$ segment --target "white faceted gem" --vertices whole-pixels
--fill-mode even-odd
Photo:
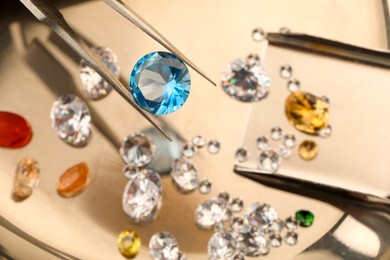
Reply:
[[[331,136],[332,132],[332,127],[329,125],[325,126],[325,127],[321,129],[317,132],[319,136],[323,138],[327,138]]]
[[[245,260],[245,257],[243,253],[239,252],[238,252],[233,256],[233,260]]]
[[[259,136],[258,138],[257,136],[256,142],[258,149],[263,150],[267,150],[269,147],[269,138],[266,136]]]
[[[239,162],[241,163],[247,161],[249,157],[249,152],[244,148],[240,148],[236,150],[235,155],[235,159]]]
[[[226,192],[221,192],[218,194],[218,198],[220,198],[226,201],[226,203],[228,203],[230,198],[230,194]]]
[[[258,231],[247,224],[243,224],[238,230],[234,230],[233,236],[236,242],[236,246],[241,252],[247,256],[253,256],[264,255],[268,253],[270,247],[268,242],[266,238]]]
[[[89,66],[85,60],[81,60],[79,68],[80,72],[80,78],[85,91],[92,99],[97,100],[102,98],[106,96],[110,93],[112,89],[111,85],[107,82],[93,69]],[[117,57],[112,51],[112,50],[106,47],[95,47],[91,48],[94,53],[102,62],[112,73],[117,78],[119,74],[119,69]]]
[[[230,203],[230,208],[232,212],[240,212],[243,208],[243,201],[239,198],[234,198]]]
[[[293,71],[291,66],[289,65],[283,65],[282,67],[281,65],[280,72],[280,76],[284,79],[290,79],[292,76]]]
[[[78,97],[71,94],[60,96],[58,100],[53,103],[51,110],[50,115],[52,126],[57,132],[58,136],[67,143],[73,146],[78,147],[82,147],[87,144],[91,134],[90,125],[91,119],[90,112],[85,102]]]
[[[206,145],[207,141],[203,136],[197,135],[199,136],[195,136],[192,138],[192,142],[197,148],[201,148],[204,147]]]
[[[296,245],[298,241],[298,234],[292,231],[288,232],[287,233],[285,236],[285,243],[288,245]]]
[[[128,182],[124,190],[122,200],[122,205],[125,212],[133,222],[138,223],[145,223],[151,221],[154,217],[160,203],[162,194],[162,187],[161,180],[159,174],[148,169],[144,169],[133,176]]]
[[[183,146],[182,155],[187,158],[193,158],[196,152],[196,148],[193,144],[189,143],[188,143]]]
[[[226,260],[233,259],[236,250],[235,246],[235,242],[231,234],[226,232],[218,232],[213,234],[213,236],[209,239],[208,244],[208,256],[210,260]]]
[[[203,194],[207,194],[210,193],[212,187],[212,183],[208,180],[202,180],[199,184],[199,192]]]
[[[199,184],[198,172],[197,171],[195,167],[191,162],[186,159],[183,158],[179,158],[174,161],[172,167],[171,176],[177,189],[182,192],[186,193],[187,192],[191,192],[198,188]]]
[[[283,144],[279,145],[278,153],[280,157],[284,159],[288,159],[291,156],[292,152],[292,151]]]
[[[131,166],[136,167],[142,167],[147,165],[151,162],[155,155],[156,147],[154,143],[150,137],[142,133],[134,133],[136,134],[131,134],[126,137],[123,141],[121,145],[120,152],[122,158],[125,163]]]
[[[244,224],[244,219],[243,219],[240,217],[234,217],[232,220],[232,229],[236,231],[240,230]]]
[[[295,217],[291,216],[287,218],[285,222],[285,226],[289,231],[293,231],[297,229],[298,225],[298,221]]]
[[[266,34],[263,29],[259,28],[257,28],[252,31],[252,39],[257,42],[260,42],[266,39]]]
[[[261,228],[264,232],[268,231],[273,222],[274,222],[278,219],[278,215],[275,209],[271,207],[271,206],[267,204],[258,203],[254,203],[246,210],[245,217],[250,224],[257,227]]]
[[[296,79],[292,79],[288,81],[287,86],[288,91],[293,92],[295,92],[300,90],[300,82]]]
[[[265,172],[274,173],[279,169],[281,161],[280,156],[273,150],[267,150],[261,152],[258,158],[258,167]]]
[[[122,171],[124,176],[128,179],[131,179],[140,171],[139,168],[136,168],[130,165],[125,165]]]
[[[269,241],[271,246],[275,248],[280,247],[282,243],[282,238],[280,234],[278,233],[272,233],[269,237]]]
[[[153,259],[156,260],[175,260],[180,259],[180,254],[178,244],[176,240],[173,235],[168,232],[162,231],[153,235],[150,240],[149,245],[149,252]]]
[[[285,135],[284,135],[283,139],[283,143],[287,148],[291,148],[295,147],[296,143],[296,139],[294,135],[292,134],[287,134]]]
[[[221,146],[219,142],[220,141],[214,140],[210,140],[212,141],[209,141],[208,145],[208,149],[209,153],[213,154],[217,154],[220,150],[220,146]]]
[[[228,207],[226,201],[220,198],[212,198],[197,206],[195,213],[195,220],[198,226],[202,229],[211,230],[216,223],[223,221],[227,218],[231,218],[231,212]]]
[[[275,232],[279,232],[278,233],[282,231],[284,224],[282,220],[280,219],[276,219],[278,220],[273,221],[270,226],[269,229],[269,231]]]
[[[247,56],[246,63],[248,67],[250,67],[254,66],[258,63],[260,62],[260,57],[256,54],[251,54]]]
[[[277,126],[276,126],[272,128],[270,132],[271,132],[271,138],[276,141],[278,141],[282,139],[283,135],[283,131],[281,127]]]
[[[291,30],[287,27],[281,27],[279,31],[281,34],[287,34],[291,33]]]

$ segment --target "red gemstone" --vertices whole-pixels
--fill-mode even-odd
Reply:
[[[32,135],[32,129],[28,121],[21,116],[13,113],[8,112],[0,111],[0,147],[13,148],[18,148],[22,147],[26,145],[31,141]]]

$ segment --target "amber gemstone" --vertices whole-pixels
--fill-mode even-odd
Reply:
[[[31,195],[39,180],[39,170],[37,161],[32,158],[28,157],[21,160],[18,164],[16,170],[14,179],[13,194],[19,199],[24,199]]]
[[[297,130],[310,134],[317,134],[318,131],[328,125],[329,118],[329,114],[328,105],[324,100],[309,93],[297,91],[290,94],[287,98],[285,104],[285,112],[287,117],[289,121]]]
[[[300,145],[298,149],[299,156],[304,160],[309,161],[315,159],[318,153],[318,148],[317,144],[313,141],[309,140],[304,140]]]
[[[61,175],[57,184],[57,192],[61,195],[65,197],[71,197],[76,195],[83,191],[86,186],[87,186],[89,178],[89,170],[88,165],[84,162],[82,162],[67,169],[63,175]]]
[[[29,123],[21,116],[10,112],[0,111],[0,147],[13,148],[18,148],[22,147],[26,145],[31,141],[32,135],[32,129]]]

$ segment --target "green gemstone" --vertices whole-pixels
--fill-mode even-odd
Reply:
[[[296,212],[295,217],[299,222],[301,227],[308,227],[312,225],[314,221],[314,215],[312,212],[305,210],[300,210]]]

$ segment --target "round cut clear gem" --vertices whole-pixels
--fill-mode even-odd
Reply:
[[[295,147],[296,143],[296,139],[294,135],[292,134],[286,134],[283,138],[283,143],[287,148],[291,148]]]
[[[134,133],[136,134],[131,134],[126,137],[122,143],[120,150],[120,153],[124,162],[129,165],[136,168],[138,167],[142,167],[147,165],[151,162],[155,155],[156,147],[154,143],[150,137],[142,133]]]
[[[289,148],[286,147],[286,145],[282,144],[280,146],[279,144],[279,149],[278,153],[281,158],[286,159],[290,157],[292,152]]]
[[[184,104],[188,97],[191,83],[189,71],[185,64],[174,54],[166,52],[153,52],[146,55],[137,62],[133,69],[130,80],[130,91],[132,94],[136,103],[143,109],[154,114],[168,114],[176,111]]]
[[[292,79],[288,81],[287,86],[288,91],[293,92],[295,92],[300,90],[300,82],[296,79]]]
[[[291,232],[287,232],[287,234],[285,236],[285,241],[287,245],[296,245],[298,241],[298,234],[296,232],[290,231]]]
[[[230,216],[231,216],[231,212],[228,208],[226,201],[220,198],[211,198],[198,206],[195,212],[195,220],[198,226],[202,229],[210,230],[218,222],[223,221]]]
[[[267,150],[261,152],[258,159],[258,166],[260,169],[270,173],[275,173],[279,168],[281,161],[280,156],[273,150]]]
[[[197,135],[198,136],[194,136],[192,139],[192,143],[198,148],[201,148],[205,146],[207,141],[203,136]]]
[[[281,27],[279,31],[281,34],[287,34],[291,33],[291,32],[290,28],[283,26],[285,27]]]
[[[266,136],[260,136],[258,137],[257,137],[256,141],[257,147],[261,150],[265,150],[269,149],[269,138]]]
[[[230,198],[230,194],[226,192],[221,192],[218,194],[218,198],[220,198],[224,200],[228,203]]]
[[[248,54],[246,61],[247,66],[250,67],[251,67],[255,65],[260,62],[260,58],[257,54],[253,54],[253,53],[249,55]]]
[[[78,97],[71,94],[60,96],[58,100],[53,103],[51,110],[50,115],[52,126],[57,132],[58,136],[67,143],[73,146],[78,147],[82,147],[86,145],[88,141],[91,134],[90,128],[90,124],[91,120],[90,112],[85,102]]]
[[[212,183],[208,180],[202,180],[199,184],[199,192],[203,194],[207,194],[210,193],[212,185]]]
[[[323,138],[327,138],[331,136],[332,132],[332,127],[329,125],[325,126],[325,127],[321,129],[317,132],[319,136]]]
[[[111,92],[112,88],[109,83],[104,80],[94,69],[89,66],[85,60],[81,60],[79,68],[80,72],[80,78],[85,91],[92,99],[97,100],[102,98],[106,96]],[[118,77],[119,73],[119,69],[117,56],[112,52],[112,50],[106,47],[94,47],[91,48],[93,52],[112,73],[114,76]]]
[[[282,238],[280,234],[278,233],[272,233],[269,237],[270,245],[275,248],[278,247],[280,247],[282,243]]]
[[[133,176],[128,182],[123,193],[122,201],[122,205],[125,212],[130,218],[133,222],[138,223],[145,223],[151,221],[154,217],[161,199],[162,191],[162,186],[160,176],[156,173],[148,169],[144,169]]]
[[[187,158],[193,158],[195,155],[196,151],[196,147],[191,143],[188,143],[183,146],[182,155]]]
[[[247,161],[249,157],[249,152],[244,148],[240,148],[236,150],[235,157],[236,160],[241,163]]]
[[[254,203],[246,210],[245,217],[250,224],[254,226],[258,227],[265,231],[268,231],[273,222],[274,222],[278,219],[278,215],[275,209],[271,207],[271,206],[267,204],[258,203]]]
[[[210,140],[208,144],[208,149],[209,153],[213,154],[217,154],[220,150],[220,146],[221,146],[219,141],[217,140]]]
[[[208,256],[210,260],[226,260],[233,259],[236,250],[235,246],[235,242],[231,234],[227,232],[218,232],[213,234],[213,236],[209,239],[208,244]]]
[[[234,198],[230,203],[230,208],[232,212],[240,212],[243,208],[243,204],[244,204],[242,200],[239,198]]]
[[[189,192],[193,191],[198,188],[199,182],[198,173],[196,169],[192,163],[186,159],[182,158],[178,159],[176,159],[173,163],[171,174],[171,176],[173,180],[176,187],[179,191],[184,192]]]
[[[245,257],[243,253],[239,252],[238,252],[233,256],[233,260],[245,260]]]
[[[289,231],[293,231],[297,229],[298,225],[299,224],[297,219],[295,217],[291,216],[287,218],[285,222],[285,226]]]
[[[243,224],[239,229],[234,231],[233,236],[236,242],[236,246],[241,252],[247,256],[253,256],[264,255],[268,253],[270,248],[269,244],[266,238],[258,231],[247,224]]]
[[[266,39],[266,34],[263,29],[259,28],[257,28],[252,31],[252,39],[257,42],[260,42]]]
[[[281,127],[277,126],[276,126],[272,128],[270,132],[271,132],[271,138],[276,141],[278,141],[282,139],[283,135],[283,129]]]
[[[168,232],[162,231],[153,235],[150,240],[149,245],[149,250],[150,254],[154,260],[175,260],[180,259],[180,254],[178,244],[176,240],[173,235]]]
[[[128,179],[132,179],[139,171],[139,169],[134,167],[130,165],[125,165],[122,171],[124,176]]]
[[[281,65],[280,72],[280,76],[284,79],[290,79],[292,76],[293,71],[291,66],[289,65],[283,65],[282,67]]]
[[[241,226],[244,225],[244,219],[243,219],[240,217],[234,217],[232,220],[232,226],[233,230],[237,230],[236,231],[242,228]]]
[[[274,232],[278,232],[278,233],[282,231],[284,224],[282,220],[280,219],[276,219],[278,220],[273,221],[270,226],[269,229],[269,230]]]
[[[222,75],[222,87],[225,92],[230,96],[242,102],[253,102],[258,101],[264,99],[268,95],[269,91],[270,80],[267,74],[259,61],[255,61],[249,66],[245,61],[241,59],[237,59],[230,63],[225,69]]]

